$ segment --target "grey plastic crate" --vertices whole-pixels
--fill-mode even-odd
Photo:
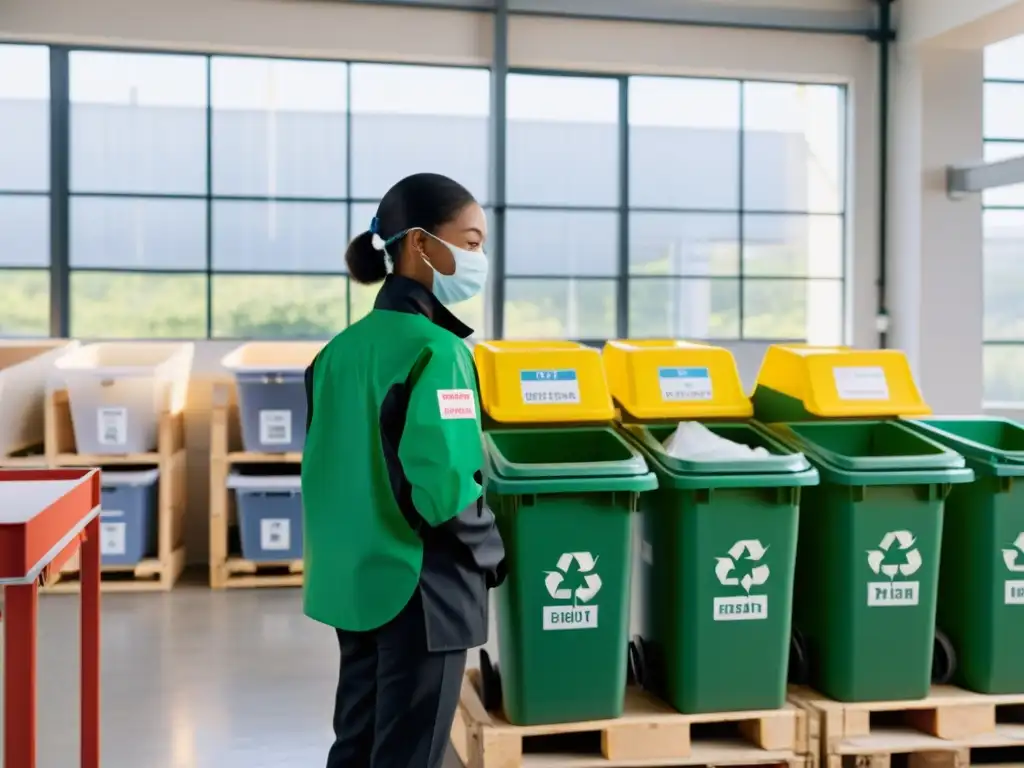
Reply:
[[[159,469],[128,471],[103,471],[101,475],[102,496],[101,503],[100,538],[103,565],[134,565],[145,558],[156,555],[158,526],[157,522]]]
[[[301,452],[305,441],[306,407],[304,371],[283,371],[279,372],[237,372],[236,376],[243,447],[245,451],[267,453]]]
[[[239,531],[243,558],[258,562],[285,562],[300,559],[303,553],[302,544],[302,517],[301,480],[299,475],[278,475],[270,476],[245,474],[236,471],[229,474],[227,486],[236,493]]]

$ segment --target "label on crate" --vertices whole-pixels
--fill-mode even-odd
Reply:
[[[862,366],[858,367],[833,367],[833,374],[838,396],[841,400],[854,401],[887,401],[891,398],[884,369],[879,366]]]
[[[657,370],[662,399],[667,402],[709,401],[713,399],[713,391],[711,378],[708,367],[662,367]]]
[[[127,443],[127,408],[112,408],[104,407],[97,410],[97,430],[98,442],[104,446],[119,446]]]
[[[286,551],[291,549],[290,519],[265,518],[260,521],[260,548],[265,551]]]
[[[108,522],[101,519],[100,530],[101,556],[124,556],[127,550],[126,545],[126,532],[127,526],[125,522]],[[123,516],[123,512],[109,512],[104,509],[103,516]]]
[[[259,442],[264,445],[286,445],[292,443],[292,412],[288,410],[259,410]]]
[[[525,404],[579,404],[581,400],[577,372],[572,369],[554,369],[550,370],[524,370],[520,372],[520,380],[522,397]]]

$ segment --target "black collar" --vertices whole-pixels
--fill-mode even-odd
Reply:
[[[375,300],[374,308],[378,309],[423,315],[434,323],[462,339],[468,338],[474,331],[460,320],[438,300],[434,294],[417,281],[400,275],[391,274],[387,276]]]

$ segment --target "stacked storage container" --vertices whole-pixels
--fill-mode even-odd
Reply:
[[[99,343],[79,347],[60,357],[56,364],[62,375],[68,391],[77,452],[81,454],[120,455],[151,452],[157,448],[160,417],[163,413],[177,413],[184,409],[194,351],[193,343]]]

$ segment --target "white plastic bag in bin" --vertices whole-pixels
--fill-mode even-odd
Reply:
[[[143,453],[157,448],[159,416],[164,412],[177,413],[185,408],[194,350],[193,343],[134,342],[124,343],[108,342],[83,346],[59,358],[56,365],[63,376],[68,393],[78,453],[111,454]]]
[[[726,460],[745,460],[758,459],[771,455],[762,447],[752,447],[726,439],[716,434],[697,421],[679,422],[678,428],[663,443],[666,450],[674,458],[697,461]]]

